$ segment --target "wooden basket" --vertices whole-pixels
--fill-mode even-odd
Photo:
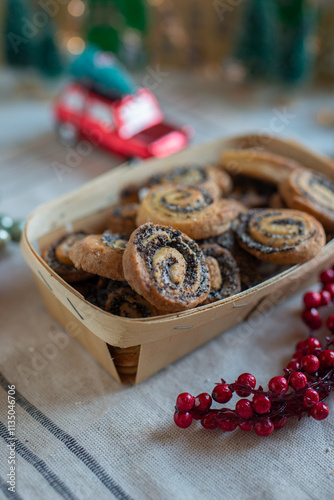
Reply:
[[[167,170],[178,165],[216,163],[224,149],[233,148],[263,147],[268,151],[294,159],[305,166],[334,178],[334,166],[330,160],[319,156],[294,143],[274,138],[248,135],[191,147],[165,159],[150,159],[133,166],[123,165],[97,178],[71,193],[45,204],[34,211],[27,220],[21,240],[22,253],[33,272],[40,292],[51,315],[59,321],[70,334],[79,340],[108,371],[116,380],[121,381],[110,353],[109,346],[121,347],[140,346],[139,360],[136,374],[132,380],[136,385],[164,367],[257,312],[266,310],[313,281],[319,269],[331,263],[334,249],[334,241],[327,244],[318,256],[305,264],[294,266],[282,273],[252,288],[221,301],[190,310],[153,318],[130,319],[112,315],[88,303],[83,296],[60,278],[41,258],[40,250],[68,232],[74,230],[84,230],[88,232],[96,232],[105,228],[105,218],[108,207],[118,201],[119,191],[134,181],[139,184],[155,173]]]

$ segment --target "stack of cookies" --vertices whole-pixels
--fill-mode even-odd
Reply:
[[[252,287],[288,266],[304,262],[316,256],[326,242],[326,230],[329,238],[334,229],[334,183],[322,175],[303,168],[300,164],[282,157],[257,150],[230,150],[223,153],[218,166],[181,166],[151,177],[145,185],[129,186],[121,193],[119,203],[110,208],[104,233],[100,234],[73,233],[65,236],[43,251],[43,257],[50,267],[75,288],[91,303],[109,313],[128,318],[154,317],[213,303]],[[131,375],[137,366],[139,350],[137,346],[130,351],[109,347],[120,374]]]

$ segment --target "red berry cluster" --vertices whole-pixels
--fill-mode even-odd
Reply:
[[[207,393],[202,393],[195,397],[188,393],[183,393],[178,396],[174,416],[174,421],[178,427],[185,428],[190,426],[193,419],[200,420],[202,426],[206,429],[220,428],[225,431],[233,431],[238,427],[245,431],[253,431],[260,436],[268,436],[276,429],[284,427],[288,418],[296,416],[300,419],[305,414],[317,420],[323,420],[328,416],[329,410],[324,401],[334,386],[334,353],[332,349],[334,341],[330,336],[326,338],[326,345],[322,346],[319,340],[313,336],[312,332],[322,326],[322,320],[318,311],[319,307],[327,305],[334,301],[334,269],[327,269],[320,274],[320,280],[323,286],[320,292],[311,291],[306,293],[303,298],[305,309],[302,314],[302,320],[310,329],[310,335],[306,340],[298,342],[295,352],[284,370],[285,375],[273,377],[268,384],[268,391],[265,392],[261,386],[256,389],[256,379],[251,373],[242,373],[233,384],[228,384],[223,380],[215,385],[211,395]],[[227,403],[232,397],[234,392],[241,398],[237,402],[234,410],[226,408],[215,409],[211,408],[213,400],[221,404]],[[327,320],[326,324],[331,333],[334,334],[334,315],[330,315]],[[247,399],[251,394],[253,399]]]

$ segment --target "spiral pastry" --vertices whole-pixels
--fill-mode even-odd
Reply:
[[[222,153],[221,160],[221,166],[228,172],[235,175],[239,174],[244,175],[274,184],[278,184],[288,177],[293,170],[301,168],[301,165],[293,160],[269,152],[252,149],[245,149],[241,150],[227,150]]]
[[[69,252],[72,246],[87,236],[84,232],[75,232],[77,233],[72,233],[61,238],[54,243],[48,248],[42,252],[42,256],[46,263],[63,279],[68,283],[72,283],[82,281],[92,277],[92,274],[76,268],[69,256]]]
[[[243,249],[239,244],[235,230],[235,229],[231,228],[222,234],[215,237],[203,240],[203,244],[217,244],[230,252],[235,260],[239,270],[241,286],[242,291],[250,288],[260,283],[263,279],[258,269],[262,261],[260,261],[248,252]]]
[[[205,257],[209,269],[210,279],[210,291],[208,296],[202,304],[208,304],[225,298],[240,292],[241,288],[239,270],[236,262],[231,253],[227,250],[216,244],[205,244],[200,247]]]
[[[137,224],[138,226],[147,222],[151,222],[156,224],[169,225],[185,233],[192,239],[200,239],[205,238],[219,234],[225,231],[229,228],[231,223],[240,213],[245,211],[244,207],[239,203],[233,200],[219,199],[215,199],[206,191],[198,188],[194,188],[170,185],[164,185],[151,188],[140,204],[137,217]]]
[[[108,215],[107,222],[108,229],[109,229],[114,233],[121,233],[129,235],[136,229],[136,218],[138,210],[139,205],[136,203],[131,203],[129,204],[118,204],[112,207]]]
[[[195,187],[206,190],[214,197],[227,195],[232,190],[232,181],[230,176],[224,171],[216,167],[210,166],[200,167],[202,166],[177,166],[168,172],[155,175],[150,178],[147,183],[147,187],[164,184],[171,184],[189,187]]]
[[[291,173],[290,176],[279,185],[279,191],[286,204],[291,208],[302,210],[312,215],[323,224],[326,231],[334,232],[334,182],[322,174],[316,173],[306,169],[300,169]]]
[[[127,244],[128,236],[123,234],[113,234],[109,231],[105,231],[102,235],[90,235],[74,244],[70,250],[69,255],[75,266],[75,267],[101,276],[120,281],[124,280],[123,265],[123,255]]]
[[[123,263],[125,277],[131,287],[161,311],[174,312],[185,310],[197,305],[205,300],[209,292],[210,286],[209,271],[203,254],[197,244],[187,236],[174,228],[147,223],[139,227],[131,236],[124,254]]]
[[[325,243],[325,235],[323,227],[315,218],[310,215],[300,211],[287,209],[258,209],[249,212],[242,216],[237,232],[240,245],[246,250],[261,260],[278,264],[295,264],[304,262],[314,257],[318,254]]]
[[[95,293],[90,295],[90,302],[104,310],[112,314],[123,317],[132,318],[139,318],[158,316],[160,313],[155,307],[132,289],[126,281],[117,281],[105,278],[100,278],[96,287]]]

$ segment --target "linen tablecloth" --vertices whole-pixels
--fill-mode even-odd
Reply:
[[[282,429],[265,438],[238,430],[228,434],[218,430],[206,431],[196,422],[187,430],[178,429],[172,421],[176,396],[185,390],[195,394],[209,392],[222,377],[231,382],[242,372],[252,372],[264,387],[270,378],[281,373],[293,351],[295,343],[307,334],[300,319],[301,295],[296,296],[220,336],[166,368],[138,386],[120,385],[48,314],[35,286],[32,274],[23,260],[17,245],[13,243],[0,255],[1,324],[0,387],[0,497],[29,500],[115,498],[122,499],[185,500],[218,498],[225,499],[332,499],[334,488],[334,402],[329,398],[330,417],[322,423],[306,417],[300,423],[293,419]],[[63,162],[66,152],[56,144],[51,132],[41,137],[38,130],[38,139],[23,149],[7,148],[0,159],[1,213],[9,213],[14,217],[25,216],[39,203],[57,196],[107,170],[121,160],[96,151],[60,180],[52,167],[54,161]],[[16,494],[8,491],[10,444],[12,440],[7,423],[8,386],[15,385],[15,412]],[[209,98],[205,104],[199,100],[208,117],[212,111],[212,136],[246,130],[241,109],[231,115],[230,126],[221,118],[222,126],[218,127],[218,112]],[[312,143],[313,134],[304,135],[305,113],[303,109],[283,135],[296,137],[319,150],[330,149],[330,143]],[[247,130],[264,128],[272,114],[271,107],[260,117],[254,114],[252,127],[250,110]],[[203,124],[198,114],[191,122],[199,130],[196,140],[204,140]],[[188,123],[198,107],[184,105],[184,112]],[[177,116],[176,104],[169,114]]]

